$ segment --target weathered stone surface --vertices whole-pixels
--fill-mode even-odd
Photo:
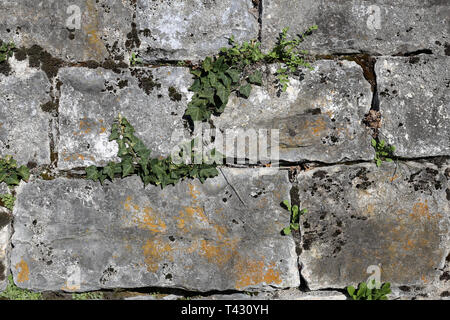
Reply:
[[[234,35],[236,41],[241,42],[256,39],[258,35],[258,10],[252,6],[252,0],[233,0],[211,1],[198,0],[182,1],[165,1],[137,0],[137,27],[141,41],[140,54],[145,60],[196,60],[219,53],[220,48],[227,46],[229,38]]]
[[[414,0],[405,2],[401,0],[345,0],[341,1],[313,0],[292,1],[288,0],[263,0],[262,27],[263,46],[267,49],[272,48],[279,33],[285,27],[290,27],[289,35],[303,34],[312,25],[318,25],[319,29],[304,42],[304,47],[312,52],[324,54],[333,53],[352,53],[361,52],[373,54],[388,55],[411,52],[422,50],[432,50],[434,54],[450,55],[450,44],[448,44],[450,8],[446,0]]]
[[[9,261],[8,257],[10,246],[11,228],[9,222],[11,218],[8,211],[0,206],[0,292],[6,289],[7,285],[7,277],[9,270]]]
[[[343,288],[366,280],[370,276],[365,272],[370,265],[381,265],[381,282],[389,282],[394,286],[427,286],[438,283],[445,260],[450,248],[449,224],[450,214],[449,200],[450,178],[450,162],[438,166],[429,163],[399,162],[397,168],[395,163],[385,163],[378,169],[374,164],[342,165],[325,168],[319,168],[298,174],[297,187],[302,207],[308,208],[309,212],[301,218],[303,241],[303,251],[299,259],[303,267],[301,272],[311,290],[326,288]]]
[[[131,47],[131,43],[127,37],[132,31],[133,6],[130,1],[85,0],[69,0],[47,1],[21,0],[14,1],[2,0],[0,4],[0,39],[7,41],[13,41],[17,46],[30,48],[34,45],[38,45],[55,57],[65,60],[74,61],[84,61],[91,60],[102,61],[107,58],[122,58],[126,47]],[[80,13],[79,25],[75,16]]]
[[[58,145],[59,159],[58,166],[63,169],[93,165],[103,166],[109,161],[116,160],[118,148],[116,141],[108,142],[112,123],[119,113],[126,117],[136,130],[136,133],[152,151],[152,156],[167,156],[182,138],[177,139],[177,135],[172,136],[176,130],[184,134],[183,116],[187,105],[188,93],[187,89],[191,80],[191,76],[186,68],[168,67],[161,67],[153,69],[134,69],[117,74],[112,71],[99,68],[94,70],[86,68],[65,68],[60,71],[58,77],[62,84],[60,88],[61,94],[59,109],[59,126],[60,136]],[[175,90],[172,94],[170,89]]]
[[[15,228],[11,261],[14,278],[18,286],[35,290],[63,290],[88,291],[102,288],[163,287],[181,288],[200,291],[221,290],[249,290],[297,287],[300,281],[293,238],[281,236],[280,231],[289,221],[289,213],[280,207],[280,202],[289,198],[290,185],[286,172],[270,170],[250,169],[224,169],[225,174],[246,205],[242,204],[223,176],[207,180],[204,185],[197,181],[188,181],[163,189],[151,186],[144,189],[139,177],[133,177],[108,183],[104,186],[84,180],[72,180],[60,178],[52,181],[37,181],[20,185],[15,211]]]
[[[396,146],[396,155],[404,157],[414,157],[450,155],[450,57],[435,57],[427,55],[419,55],[406,58],[398,57],[385,57],[379,58],[376,64],[376,70],[379,93],[380,109],[382,116],[382,126],[380,131],[388,142]]]
[[[337,291],[319,291],[303,292],[297,289],[292,288],[287,290],[278,291],[274,293],[260,293],[254,298],[258,299],[279,300],[346,300],[347,298],[345,295]]]
[[[23,70],[18,67],[21,70],[14,70],[14,74],[8,77],[0,74],[0,156],[11,155],[21,164],[25,164],[31,162],[38,164],[46,164],[50,162],[50,142],[48,133],[49,129],[49,114],[42,111],[41,105],[49,101],[50,97],[48,93],[50,89],[50,84],[44,72],[35,70]]]
[[[370,84],[365,80],[360,66],[353,62],[345,61],[340,62],[327,60],[316,62],[313,66],[315,71],[306,71],[303,80],[291,78],[289,88],[278,96],[272,79],[267,78],[262,87],[254,86],[249,99],[245,99],[234,96],[230,98],[230,102],[222,115],[213,119],[215,126],[226,133],[227,130],[239,136],[244,136],[239,130],[247,131],[265,129],[279,129],[279,137],[280,159],[290,161],[299,161],[304,160],[321,161],[330,163],[349,160],[368,160],[374,158],[374,151],[370,144],[370,136],[362,121],[366,113],[370,110],[372,96]],[[227,156],[233,157],[233,153],[227,150]],[[270,143],[266,154],[270,154]],[[244,158],[241,154],[236,158]]]

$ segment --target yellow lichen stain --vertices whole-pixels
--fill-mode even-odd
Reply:
[[[16,264],[15,268],[18,269],[20,269],[19,273],[17,275],[17,282],[22,283],[26,281],[29,281],[29,268],[26,262],[25,262],[22,258],[20,262]]]
[[[73,135],[77,136],[81,136],[86,135],[94,131],[95,129],[96,134],[102,134],[106,133],[106,128],[103,124],[104,120],[101,119],[97,121],[96,120],[88,119],[86,116],[79,121],[78,127],[78,131],[73,132]]]
[[[314,121],[311,122],[309,121],[306,122],[306,126],[311,128],[312,134],[318,137],[319,136],[321,135],[321,132],[325,131],[326,127],[326,123],[325,122],[322,118],[319,118]]]
[[[160,214],[151,207],[147,205],[142,208],[137,204],[133,202],[133,198],[129,195],[123,203],[123,207],[127,212],[131,213],[131,217],[130,221],[137,225],[137,227],[141,229],[145,229],[149,230],[153,232],[165,232],[167,228],[166,223],[160,218]]]
[[[433,216],[430,212],[428,205],[428,200],[423,201],[425,202],[419,202],[414,204],[412,210],[412,214],[411,212],[409,216],[414,220],[420,220],[421,218],[425,218],[429,221],[432,219],[440,218],[443,217],[439,214],[437,214]]]
[[[103,42],[100,38],[98,34],[99,24],[98,14],[95,5],[94,0],[87,0],[86,2],[88,17],[91,23],[84,24],[83,29],[87,36],[88,42],[90,47],[94,52],[90,51],[89,54],[91,57],[93,52],[94,53],[93,57],[99,60],[102,59],[107,52],[106,48]]]
[[[218,265],[219,267],[223,267],[227,263],[237,254],[236,248],[239,241],[236,239],[228,239],[216,243],[212,243],[206,240],[200,240],[200,247],[198,251],[199,255],[207,259],[208,262]]]
[[[282,280],[279,271],[275,269],[275,263],[270,264],[266,266],[264,260],[256,261],[250,261],[240,260],[235,266],[235,271],[238,278],[235,285],[236,289],[240,289],[264,283],[268,285],[273,284],[281,284]]]
[[[173,261],[173,257],[172,254],[173,248],[170,244],[166,243],[160,239],[153,239],[151,240],[147,240],[146,244],[142,246],[144,256],[144,260],[146,265],[149,272],[154,272],[158,271],[160,262],[167,260]]]

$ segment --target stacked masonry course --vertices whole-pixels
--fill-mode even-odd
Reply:
[[[88,291],[117,288],[156,288],[177,294],[205,295],[207,299],[253,298],[241,293],[249,291],[260,293],[255,297],[271,299],[344,299],[343,288],[367,280],[366,268],[380,264],[382,281],[392,283],[394,298],[445,298],[450,296],[450,6],[447,0],[343,0],[228,0],[150,1],[62,0],[58,1],[0,0],[0,40],[14,42],[18,49],[10,59],[0,65],[0,156],[10,155],[31,169],[31,179],[12,190],[0,183],[0,193],[14,192],[17,199],[12,212],[0,207],[0,290],[5,289],[10,272],[17,286],[35,291]],[[237,42],[260,39],[263,50],[270,50],[284,26],[293,37],[315,23],[319,28],[302,45],[314,55],[314,70],[292,75],[288,91],[278,94],[270,77],[272,66],[265,66],[263,86],[255,86],[248,100],[232,95],[224,113],[211,119],[217,129],[280,129],[281,169],[222,166],[223,174],[202,184],[197,180],[188,180],[164,189],[151,185],[144,188],[137,175],[103,184],[85,180],[84,168],[116,161],[117,143],[108,141],[112,122],[119,112],[134,125],[137,134],[153,152],[153,156],[167,156],[178,142],[171,139],[172,132],[187,129],[183,116],[192,95],[188,90],[193,81],[188,68],[178,65],[179,60],[197,62],[227,46],[227,38],[234,35]],[[376,167],[371,142],[374,128],[379,137],[396,146],[397,161]],[[289,213],[279,205],[285,199],[310,211],[300,219],[300,232],[284,237],[279,231],[289,223]],[[71,4],[80,7],[80,28],[70,29],[66,25]],[[132,67],[129,62],[131,53],[137,53],[143,63]],[[79,270],[81,285],[74,287],[69,279]],[[367,121],[368,114],[381,116],[381,124]],[[224,295],[208,296],[210,291],[225,291]]]

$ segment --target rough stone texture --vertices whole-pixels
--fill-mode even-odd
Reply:
[[[120,112],[135,127],[136,133],[152,151],[152,156],[167,156],[181,139],[182,135],[178,136],[175,132],[184,133],[183,116],[187,105],[188,93],[187,89],[191,80],[191,76],[186,68],[170,67],[162,67],[146,70],[138,68],[118,73],[100,68],[96,69],[80,68],[64,68],[60,70],[58,77],[62,84],[60,88],[61,94],[59,109],[59,126],[60,136],[57,148],[59,153],[59,168],[64,169],[93,165],[104,166],[109,161],[116,160],[118,148],[116,141],[109,142],[109,137],[112,124]],[[170,94],[170,87],[176,90],[176,94]]]
[[[312,0],[293,1],[289,0],[263,0],[262,29],[263,46],[266,50],[272,48],[276,41],[278,35],[284,27],[290,27],[289,35],[303,34],[311,25],[318,25],[319,29],[304,42],[304,47],[314,53],[326,54],[331,53],[352,53],[361,52],[379,55],[391,55],[412,52],[420,50],[432,50],[434,54],[450,55],[449,32],[450,18],[450,8],[447,0],[413,0],[409,1],[395,0],[344,0],[340,1]]]
[[[239,130],[279,129],[280,159],[290,161],[310,160],[330,163],[351,160],[369,160],[374,158],[374,151],[370,144],[370,135],[362,121],[366,113],[370,110],[372,96],[370,84],[364,79],[361,67],[354,62],[344,61],[319,61],[313,64],[314,70],[305,72],[303,80],[291,78],[289,88],[278,97],[273,82],[269,77],[262,87],[254,86],[251,94],[248,100],[234,96],[230,98],[230,102],[222,115],[213,119],[215,126],[223,131],[230,130],[239,136]],[[232,157],[229,149],[225,154]],[[270,154],[270,144],[266,153]],[[244,157],[240,154],[238,158]]]
[[[41,105],[51,100],[48,93],[50,88],[50,84],[44,72],[25,68],[21,64],[13,65],[13,74],[8,77],[0,74],[0,156],[11,155],[21,164],[25,164],[31,162],[38,164],[46,164],[50,162],[50,142],[48,133],[49,127],[49,114],[42,111]]]
[[[34,45],[38,45],[55,57],[65,60],[74,61],[84,61],[91,60],[102,61],[107,58],[120,58],[126,50],[128,40],[127,36],[132,30],[133,7],[130,1],[80,0],[39,1],[31,0],[18,0],[14,1],[0,0],[0,39],[7,41],[13,41],[17,46],[30,48]],[[79,29],[67,28],[73,25],[73,11],[68,10],[71,5],[79,6],[81,17]],[[132,45],[129,41],[128,47]]]
[[[450,220],[449,198],[450,180],[450,164],[448,161],[439,167],[429,163],[404,162],[384,164],[379,169],[373,164],[366,164],[320,168],[301,173],[297,178],[297,186],[301,205],[310,211],[301,218],[303,238],[303,251],[298,259],[303,266],[301,272],[311,290],[326,288],[341,288],[367,280],[370,275],[365,273],[369,266],[382,264],[381,282],[389,282],[394,286],[423,286],[438,285],[444,263],[450,248],[449,226]]]
[[[224,169],[225,174],[246,205],[244,206],[222,176],[209,180],[203,185],[196,180],[181,183],[164,189],[150,186],[144,190],[139,178],[133,177],[108,183],[105,187],[85,180],[70,180],[62,178],[50,181],[38,181],[20,185],[15,211],[15,229],[11,262],[14,279],[18,286],[35,290],[66,290],[85,291],[103,288],[131,287],[168,287],[202,291],[219,290],[250,290],[295,287],[300,285],[294,240],[283,236],[279,232],[289,221],[289,213],[280,207],[280,202],[289,198],[290,185],[286,172],[257,169]],[[77,288],[75,279],[80,279],[81,285]]]
[[[7,277],[9,270],[9,260],[8,258],[10,246],[11,228],[9,222],[11,218],[9,212],[5,208],[0,207],[0,292],[6,289],[7,285]]]
[[[145,60],[198,60],[210,55],[219,53],[220,48],[227,46],[229,38],[234,35],[236,41],[241,42],[256,39],[258,35],[258,9],[254,8],[251,0],[236,0],[208,1],[201,0],[179,1],[165,1],[137,0],[137,27],[141,41],[140,54]]]
[[[379,93],[380,108],[382,115],[382,126],[380,131],[388,142],[396,146],[396,155],[404,157],[424,157],[446,155],[450,155],[450,57],[437,57],[426,55],[420,55],[409,57],[385,57],[379,58],[376,64],[376,70]]]
[[[303,292],[296,288],[291,288],[291,289],[275,291],[276,292],[261,292],[254,295],[235,293],[237,294],[220,294],[197,298],[193,298],[193,300],[345,300],[348,298],[343,294],[336,291],[327,291],[307,292]]]

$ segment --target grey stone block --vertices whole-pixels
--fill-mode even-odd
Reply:
[[[300,219],[303,238],[303,250],[299,258],[302,268],[301,272],[311,290],[330,288],[343,288],[349,285],[355,285],[368,279],[367,268],[372,265],[381,267],[381,282],[389,282],[394,286],[431,286],[437,284],[450,247],[449,220],[450,216],[448,192],[450,185],[450,165],[448,161],[437,166],[432,164],[411,162],[385,163],[378,169],[374,164],[346,165],[319,168],[299,174],[297,178],[297,186],[301,205],[310,211]]]
[[[391,144],[395,145],[397,156],[413,158],[420,157],[450,155],[450,62],[450,57],[436,57],[422,54],[417,56],[409,57],[385,57],[379,58],[376,64],[376,71],[378,84],[380,107],[382,118],[381,137],[386,139]]]
[[[117,58],[124,55],[127,45],[132,46],[127,36],[131,38],[133,11],[134,11],[131,1],[79,0],[38,1],[30,0],[18,0],[14,2],[3,0],[0,3],[0,39],[7,41],[13,41],[17,46],[29,48],[34,45],[38,45],[55,57],[65,60],[74,61],[85,61],[89,60],[102,61],[107,58]],[[79,13],[79,25],[75,17]]]
[[[345,53],[355,53],[359,52],[372,54],[389,55],[425,50],[431,50],[434,54],[445,55],[450,55],[449,32],[450,7],[447,0],[414,0],[405,2],[401,0],[347,0],[339,1],[317,0],[263,0],[262,31],[263,45],[266,50],[272,48],[276,41],[278,33],[285,27],[290,27],[290,35],[302,34],[312,25],[318,25],[319,29],[304,42],[304,48],[320,54]]]
[[[21,164],[26,164],[30,162],[37,164],[50,164],[50,158],[49,119],[50,115],[42,110],[41,106],[51,100],[49,94],[50,84],[44,72],[30,69],[25,72],[15,71],[11,76],[7,77],[0,75],[0,156],[11,155]]]
[[[198,60],[210,55],[219,54],[219,49],[228,45],[228,38],[234,35],[236,41],[241,42],[256,39],[258,35],[258,10],[254,8],[251,0],[232,0],[212,1],[208,0],[170,1],[157,2],[149,0],[137,0],[137,26],[141,42],[140,49],[140,55],[146,60]]]
[[[372,97],[371,86],[364,78],[361,67],[354,62],[344,61],[340,62],[328,60],[322,60],[313,64],[314,70],[305,72],[302,77],[292,77],[287,91],[278,95],[272,74],[276,68],[271,65],[269,75],[265,80],[262,87],[254,86],[249,99],[232,96],[224,113],[217,117],[213,117],[214,125],[228,136],[243,136],[242,132],[250,132],[255,129],[257,135],[259,129],[273,130],[279,130],[279,155],[281,160],[290,161],[300,161],[305,160],[331,163],[352,160],[369,160],[374,158],[374,151],[370,144],[370,133],[362,122],[364,115],[370,111]],[[234,149],[222,152],[233,159]],[[267,155],[272,153],[271,147],[268,142]],[[236,158],[244,158],[242,154]]]
[[[272,170],[234,169],[224,169],[226,176],[245,203],[245,208],[223,176],[208,180],[202,185],[197,180],[184,182],[164,189],[148,186],[145,190],[138,176],[108,183],[102,188],[100,184],[87,181],[60,178],[52,181],[37,181],[20,185],[15,212],[15,231],[12,239],[13,247],[11,259],[13,275],[18,286],[35,290],[91,291],[102,288],[165,287],[202,291],[219,290],[271,290],[275,288],[297,287],[300,283],[294,241],[289,237],[283,237],[279,232],[289,221],[289,213],[280,206],[280,202],[289,198],[290,185],[286,172]]]
[[[110,142],[109,137],[112,123],[120,112],[136,128],[136,133],[152,151],[152,157],[167,156],[171,153],[173,147],[182,140],[183,135],[177,136],[174,132],[185,133],[183,118],[189,94],[187,89],[192,81],[187,68],[169,67],[162,67],[153,69],[143,69],[137,68],[117,74],[112,71],[100,68],[96,69],[80,68],[64,68],[60,70],[58,77],[62,84],[60,88],[61,92],[59,111],[59,126],[60,136],[58,146],[59,160],[58,164],[61,169],[67,169],[92,165],[104,166],[109,161],[118,161],[117,156],[118,147],[115,141]],[[177,93],[171,94],[170,87]]]

